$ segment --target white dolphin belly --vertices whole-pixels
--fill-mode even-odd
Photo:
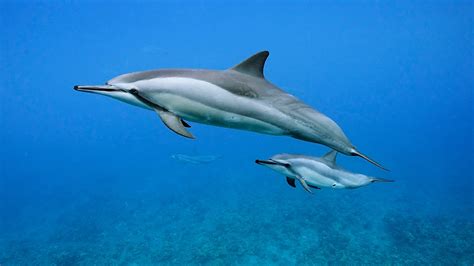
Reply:
[[[304,177],[307,182],[307,183],[320,187],[332,187],[334,183],[334,180],[309,169],[305,168],[305,170],[301,171],[301,175]]]
[[[145,84],[137,84],[139,87],[150,88],[143,91],[147,97],[156,104],[165,108],[170,111],[187,120],[207,124],[249,130],[268,134],[279,135],[287,134],[287,131],[261,119],[256,118],[251,114],[263,114],[261,113],[282,115],[276,110],[255,100],[233,94],[226,90],[209,82],[188,78],[158,78],[142,82]]]

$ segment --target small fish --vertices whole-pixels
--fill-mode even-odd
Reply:
[[[174,154],[170,157],[178,161],[191,164],[205,164],[210,163],[221,158],[223,156],[217,155],[194,155],[196,156],[181,154]]]

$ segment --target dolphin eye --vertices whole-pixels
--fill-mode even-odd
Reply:
[[[136,89],[130,89],[130,91],[129,92],[134,95],[138,94],[138,90]]]

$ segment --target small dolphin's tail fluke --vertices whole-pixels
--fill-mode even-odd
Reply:
[[[374,182],[395,182],[394,180],[381,178],[372,178],[371,180],[372,184]]]
[[[378,167],[386,171],[391,171],[383,166],[377,162],[373,160],[367,156],[354,149],[353,150],[351,154],[354,156],[358,156],[364,159]]]

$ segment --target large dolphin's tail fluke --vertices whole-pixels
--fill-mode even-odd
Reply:
[[[354,149],[353,150],[351,153],[353,156],[358,156],[364,159],[378,167],[386,171],[390,171],[390,170],[384,167],[380,164],[377,162],[373,160],[367,156]]]

